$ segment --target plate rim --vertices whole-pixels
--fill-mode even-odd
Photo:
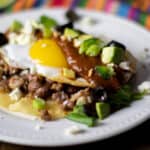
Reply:
[[[134,123],[133,123],[127,126],[128,127],[123,127],[123,129],[118,130],[114,133],[110,135],[111,134],[109,134],[102,139],[99,139],[99,136],[97,136],[91,139],[87,140],[87,139],[83,141],[83,140],[79,142],[80,141],[72,142],[73,143],[56,144],[52,145],[52,144],[38,143],[34,142],[33,144],[33,140],[30,144],[27,140],[25,143],[24,139],[17,139],[16,137],[2,136],[0,134],[0,140],[7,143],[7,142],[19,145],[33,146],[46,147],[57,147],[66,146],[77,145],[82,144],[95,142],[100,140],[101,141],[115,136],[125,132],[132,129],[137,126],[141,124],[148,119],[149,119],[149,114],[146,115],[146,116],[136,121],[138,122]],[[135,27],[142,32],[149,33],[149,31],[140,25],[135,22],[119,17],[112,14],[108,14],[106,13],[93,10],[90,10],[80,9],[78,7],[77,11],[84,12],[101,14],[103,16],[107,16],[112,18],[110,19],[115,19],[121,21],[121,22],[129,25],[129,24],[134,27]],[[49,9],[45,8],[35,8],[37,9],[25,10],[23,11],[18,13],[8,14],[1,15],[1,19],[4,19],[6,16],[7,18],[19,14],[30,13],[42,10],[46,11],[61,10],[66,10],[68,9],[60,8],[53,8]]]

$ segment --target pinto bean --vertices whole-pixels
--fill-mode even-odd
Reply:
[[[67,99],[68,99],[68,95],[66,93],[62,91],[63,92],[59,92],[53,93],[51,97],[52,99],[57,101],[62,102]]]
[[[60,83],[54,83],[51,85],[51,89],[56,91],[60,91],[63,87],[64,86]]]
[[[66,84],[65,91],[70,94],[76,93],[79,89],[80,88],[76,87],[67,85]]]
[[[42,83],[44,82],[44,77],[40,76],[36,74],[29,74],[27,77],[30,83],[30,81],[38,81]]]
[[[40,81],[36,81],[32,80],[34,81],[30,81],[28,85],[28,91],[30,92],[34,92],[42,86],[41,82]]]
[[[24,79],[19,76],[15,75],[13,76],[9,79],[9,80],[8,84],[11,89],[20,88],[22,85],[23,87],[24,81]]]
[[[48,121],[52,119],[50,113],[49,114],[48,110],[42,110],[40,111],[41,119],[42,119],[46,121]]]
[[[41,98],[45,98],[50,94],[49,85],[47,84],[39,88],[35,91],[34,96],[40,97]]]
[[[75,104],[75,103],[69,100],[65,100],[62,105],[63,109],[66,110],[72,110]]]
[[[6,80],[1,80],[0,83],[0,92],[8,92],[9,90],[8,81]]]

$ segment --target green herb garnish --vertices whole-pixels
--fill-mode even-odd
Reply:
[[[90,117],[86,114],[85,114],[84,110],[84,106],[82,105],[76,105],[73,110],[73,111],[69,113],[66,117],[67,119],[77,122],[85,124],[90,127],[95,125],[95,118],[94,117]]]
[[[19,32],[23,26],[22,23],[16,20],[14,21],[13,22],[10,27],[10,31],[13,32]]]
[[[94,126],[95,124],[95,118],[87,116],[87,115],[82,114],[78,113],[72,113],[74,112],[70,113],[69,113],[66,118],[70,120],[85,124],[90,127]]]
[[[119,109],[123,107],[129,106],[132,101],[133,103],[133,101],[142,99],[143,97],[146,93],[144,92],[134,92],[132,88],[128,85],[124,85],[123,87],[119,89],[116,93],[112,94],[109,98],[110,100],[110,104],[114,106],[115,106],[115,108]]]
[[[49,17],[45,15],[42,15],[40,18],[39,22],[45,27],[47,28],[51,28],[57,25],[57,23],[54,19]]]

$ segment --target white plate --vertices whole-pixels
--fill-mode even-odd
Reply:
[[[97,126],[93,128],[87,128],[80,124],[69,121],[65,119],[49,122],[43,123],[44,128],[37,132],[34,128],[40,122],[36,120],[32,121],[11,115],[0,111],[0,116],[3,116],[3,120],[1,117],[0,126],[0,140],[2,141],[20,144],[36,146],[57,146],[72,145],[100,140],[110,137],[128,130],[136,126],[144,121],[149,118],[150,112],[150,97],[146,96],[143,100],[135,102],[129,107],[123,109],[113,114],[109,117],[103,121]],[[114,39],[124,43],[131,51],[133,55],[139,59],[143,56],[144,52],[143,48],[150,48],[149,42],[150,40],[150,33],[137,25],[131,22],[109,15],[102,13],[93,12],[78,10],[77,12],[82,15],[91,17],[98,21],[98,24],[94,26],[89,28],[84,26],[84,30],[89,30],[86,32],[96,33],[96,35],[100,35],[108,37],[111,39]],[[64,10],[60,9],[49,9],[51,10],[43,9],[39,9],[15,14],[11,15],[1,16],[0,23],[0,30],[4,31],[10,24],[14,19],[18,19],[24,21],[27,19],[34,19],[39,17],[40,15],[45,14],[49,15],[59,20],[60,23],[66,22],[64,15]],[[83,133],[72,136],[65,135],[64,130],[75,124],[87,130]],[[140,70],[137,79],[138,83],[142,80],[148,80],[149,70]]]

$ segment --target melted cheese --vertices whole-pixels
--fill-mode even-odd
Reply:
[[[34,116],[38,118],[40,118],[40,113],[32,107],[32,100],[28,98],[22,98],[18,101],[12,101],[9,96],[9,94],[1,93],[0,94],[0,108],[9,112],[13,112],[12,114],[17,115],[19,113],[20,115],[18,116],[23,116],[25,115],[33,117]],[[53,120],[56,119],[63,118],[66,114],[66,112],[62,109],[60,104],[58,102],[54,101],[50,100],[52,101],[47,101],[47,102],[46,106],[51,115],[51,116]],[[26,117],[24,118],[28,118],[30,117]]]

